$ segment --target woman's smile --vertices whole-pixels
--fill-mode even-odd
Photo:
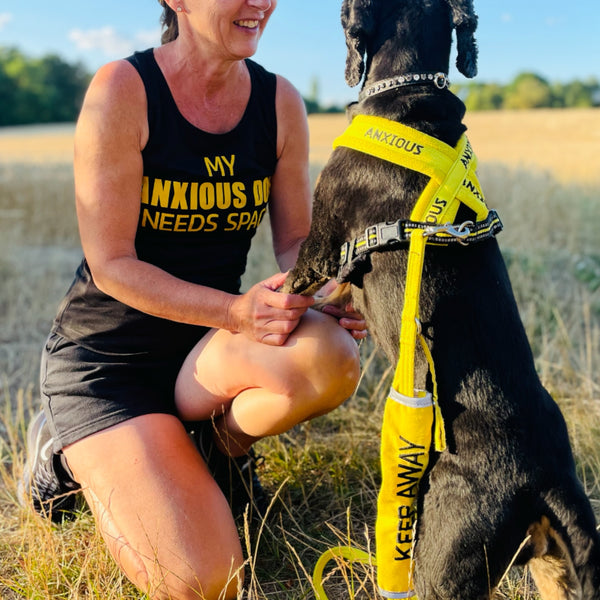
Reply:
[[[239,21],[234,21],[234,24],[239,27],[242,28],[254,30],[258,29],[259,25],[259,21],[257,20],[237,20]]]

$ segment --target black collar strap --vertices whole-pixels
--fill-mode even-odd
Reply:
[[[348,280],[348,274],[353,271],[352,264],[358,262],[366,255],[376,251],[382,251],[395,249],[404,244],[409,242],[411,233],[415,229],[424,230],[424,234],[428,239],[428,243],[436,245],[445,245],[457,243],[461,245],[467,245],[484,240],[495,235],[502,230],[503,225],[496,211],[492,209],[484,220],[475,222],[469,221],[456,226],[451,224],[435,225],[408,220],[400,220],[393,222],[381,222],[366,228],[364,233],[349,242],[345,242],[341,248],[337,280],[340,284]]]
[[[447,75],[441,72],[430,73],[412,73],[377,81],[368,87],[364,88],[359,95],[359,101],[383,92],[410,85],[426,83],[433,83],[439,89],[444,89],[450,87],[450,82]]]

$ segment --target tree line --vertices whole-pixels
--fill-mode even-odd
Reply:
[[[511,82],[506,85],[473,82],[452,86],[452,91],[462,98],[468,110],[532,109],[539,108],[580,108],[600,106],[600,82],[595,77],[584,81],[575,80],[568,83],[553,83],[534,73],[526,72],[518,75]]]
[[[76,119],[91,76],[82,64],[69,64],[53,53],[37,59],[29,58],[15,48],[0,47],[0,122],[0,126],[40,123],[72,122]]]
[[[73,122],[77,118],[91,75],[81,63],[69,64],[53,53],[40,58],[30,58],[14,47],[0,47],[0,126],[42,123]],[[600,83],[597,78],[566,83],[552,83],[533,73],[521,73],[506,85],[472,82],[452,86],[452,91],[461,97],[469,110],[489,110],[543,108],[564,108],[600,106]],[[318,97],[318,82],[315,78],[305,103],[309,113],[344,112],[344,106],[322,106]]]
[[[534,73],[525,72],[518,75],[507,84],[473,82],[451,85],[451,91],[463,99],[468,111],[514,109],[561,108],[580,108],[600,106],[600,81],[593,77],[584,81],[576,80],[566,83],[553,83]],[[311,93],[305,101],[309,113],[342,112],[345,107],[333,106],[322,107],[318,99],[318,82],[313,81]]]

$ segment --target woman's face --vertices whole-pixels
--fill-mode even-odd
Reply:
[[[213,52],[222,53],[229,57],[240,59],[250,57],[256,52],[259,40],[270,17],[276,6],[277,0],[188,0],[185,4],[187,11],[186,18],[189,18],[194,34],[202,44],[207,43]]]

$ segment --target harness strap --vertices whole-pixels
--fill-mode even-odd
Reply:
[[[363,115],[357,115],[343,133],[334,140],[333,147],[344,146],[376,157],[427,175],[431,179],[414,209],[436,222],[440,209],[450,210],[447,203],[453,204],[455,196],[449,197],[439,186],[447,177],[453,168],[459,173],[460,169],[456,165],[458,159],[467,171],[467,177],[458,182],[459,199],[475,211],[478,220],[484,218],[488,212],[483,193],[475,172],[477,162],[467,137],[463,135],[455,148],[433,137],[394,121],[379,117]],[[433,202],[434,210],[422,211],[418,203]],[[437,204],[432,196],[438,189],[442,199]]]
[[[468,221],[456,227],[450,224],[446,224],[441,226],[429,224],[408,219],[391,222],[382,222],[369,226],[364,233],[350,241],[343,244],[340,252],[339,269],[343,272],[346,266],[365,254],[376,251],[383,251],[395,248],[410,241],[411,234],[415,230],[424,231],[430,245],[446,245],[457,244],[466,245],[484,240],[502,230],[502,223],[496,211],[491,208],[486,218],[475,223]]]
[[[476,174],[477,160],[466,135],[462,135],[455,149],[433,137],[399,123],[380,117],[357,115],[345,131],[334,142],[334,148],[341,146],[350,148],[427,175],[430,179],[412,211],[410,219],[377,223],[367,228],[364,234],[344,244],[341,249],[338,282],[347,280],[352,262],[366,253],[385,250],[398,244],[410,241],[410,237],[415,230],[424,231],[428,238],[428,243],[439,245],[458,243],[465,245],[481,241],[498,233],[503,227],[496,211],[490,211],[485,203],[485,198]],[[468,221],[457,226],[452,225],[462,202],[475,213],[476,222]]]

